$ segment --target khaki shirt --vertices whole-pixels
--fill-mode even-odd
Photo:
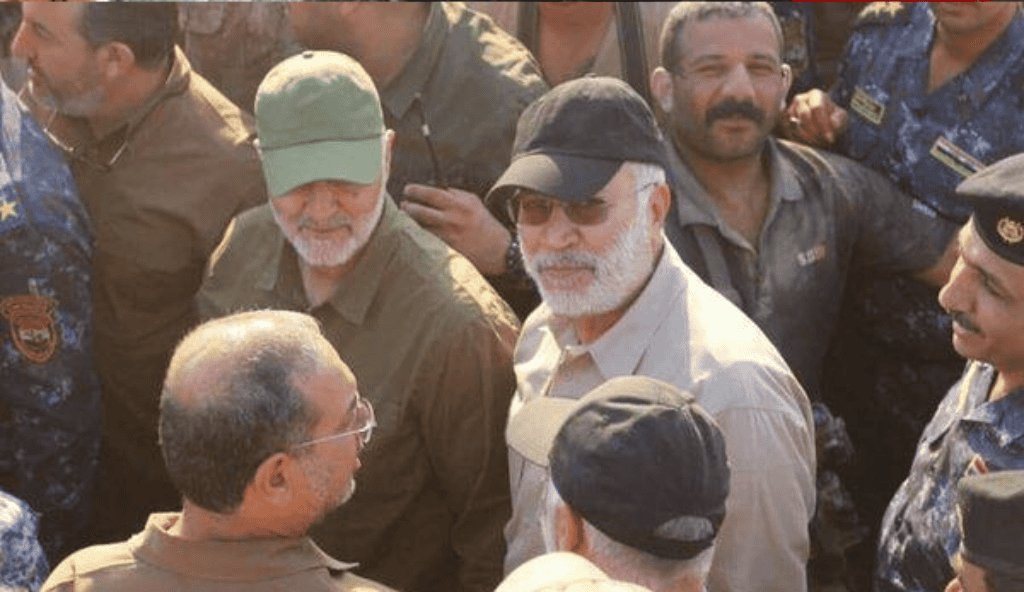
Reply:
[[[50,123],[51,132],[70,153],[74,173],[93,224],[95,243],[93,291],[96,358],[103,391],[105,439],[140,473],[160,480],[164,466],[157,442],[158,402],[167,362],[176,343],[198,320],[192,303],[208,258],[232,217],[249,206],[266,202],[266,188],[253,142],[255,131],[250,119],[192,70],[182,52],[177,48],[164,86],[140,108],[126,115],[123,124],[103,138],[94,138],[85,120],[42,115],[38,120]]]
[[[307,537],[295,539],[259,539],[239,541],[194,541],[171,535],[168,530],[180,519],[180,513],[157,513],[150,516],[144,531],[123,542],[86,548],[71,555],[56,567],[42,587],[44,591],[102,590],[106,592],[132,592],[166,590],[187,590],[191,592],[266,592],[283,590],[311,592],[393,592],[390,588],[347,572],[356,565],[337,561],[322,551]]]
[[[360,562],[359,573],[403,590],[492,590],[500,580],[503,551],[502,527],[509,516],[507,465],[503,436],[509,401],[514,388],[512,353],[519,326],[513,314],[468,261],[421,228],[387,198],[380,222],[351,272],[327,302],[312,308],[304,293],[296,255],[279,230],[268,205],[243,214],[231,228],[200,293],[201,312],[207,318],[251,308],[275,308],[308,312],[320,321],[324,333],[357,377],[360,393],[373,403],[379,425],[363,454],[354,498],[329,516],[311,535],[331,554]]]
[[[661,379],[687,392],[715,419],[724,434],[731,471],[730,491],[708,582],[711,592],[806,591],[805,566],[809,551],[808,525],[815,508],[815,453],[810,406],[805,394],[774,347],[746,316],[703,282],[683,264],[673,249],[667,245],[646,287],[617,323],[592,344],[580,345],[571,324],[543,303],[526,321],[515,355],[517,387],[509,416],[514,416],[525,402],[542,395],[578,399],[613,376],[640,375]],[[545,468],[531,463],[515,449],[509,450],[513,516],[505,530],[509,547],[506,572],[545,551],[538,517],[543,510],[543,496],[549,477]]]

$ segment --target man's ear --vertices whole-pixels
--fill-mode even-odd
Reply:
[[[278,507],[286,507],[291,501],[293,495],[294,477],[294,471],[298,469],[296,465],[296,459],[282,452],[272,455],[263,461],[256,470],[253,480],[248,486],[246,495],[254,495],[259,502]]]
[[[670,113],[674,106],[674,89],[672,75],[663,67],[658,67],[650,74],[650,85],[653,97],[663,113]]]
[[[666,183],[662,183],[655,186],[650,197],[648,206],[650,209],[652,224],[658,232],[663,228],[671,203],[671,191]]]
[[[793,82],[793,75],[791,66],[789,64],[783,63],[781,67],[783,82],[783,87],[781,95],[781,100],[782,102],[781,108],[784,112],[788,106],[786,100],[791,86]]]
[[[105,79],[109,82],[117,79],[130,72],[136,63],[134,53],[129,46],[121,42],[113,41],[100,48],[98,52],[100,63],[100,70]]]
[[[582,550],[585,543],[585,535],[582,520],[565,502],[560,502],[556,505],[554,518],[555,526],[555,534],[557,549],[561,551],[578,552]]]

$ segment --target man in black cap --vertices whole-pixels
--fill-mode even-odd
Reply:
[[[510,418],[547,398],[576,399],[615,376],[640,375],[661,379],[691,393],[721,426],[733,465],[728,510],[709,578],[711,590],[804,590],[809,524],[814,505],[814,455],[808,399],[776,349],[749,319],[691,272],[667,243],[662,231],[670,200],[664,172],[665,154],[652,112],[624,81],[593,76],[561,84],[532,104],[519,119],[512,163],[487,197],[503,204],[516,223],[527,271],[536,282],[544,303],[526,320],[514,355],[518,389],[510,407]],[[509,547],[506,571],[545,551],[538,517],[548,479],[547,472],[510,441],[510,462],[513,516],[505,532]]]
[[[723,435],[713,419],[695,403],[694,398],[666,382],[642,376],[625,376],[609,380],[578,400],[544,397],[518,414],[510,423],[507,435],[510,445],[522,450],[530,461],[549,468],[551,478],[547,493],[546,511],[542,516],[547,551],[572,551],[587,558],[613,578],[638,583],[656,592],[702,591],[711,565],[715,539],[725,515],[730,476]]]
[[[946,592],[1024,592],[1024,471],[1003,471],[995,473],[965,477],[958,485],[958,510],[962,540],[960,548],[953,561],[957,576],[946,589]]]
[[[953,318],[953,345],[959,354],[971,360],[958,383],[951,388],[920,439],[910,473],[890,503],[883,520],[875,576],[875,590],[939,590],[953,575],[949,562],[960,541],[954,509],[957,482],[975,466],[989,470],[1024,469],[1024,154],[997,162],[966,180],[957,189],[957,195],[971,205],[974,213],[959,235],[960,255],[947,284],[940,291],[939,302]]]

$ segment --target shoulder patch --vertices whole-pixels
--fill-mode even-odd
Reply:
[[[854,28],[870,25],[886,25],[904,20],[909,17],[909,8],[904,2],[872,2],[861,11],[854,24]]]
[[[55,324],[54,313],[57,302],[51,297],[27,294],[6,297],[0,301],[0,314],[7,320],[14,345],[29,361],[38,364],[46,363],[52,358],[57,348],[58,336]]]
[[[21,211],[21,204],[17,200],[13,200],[8,197],[0,196],[0,231],[2,231],[20,226],[24,218],[24,212]]]

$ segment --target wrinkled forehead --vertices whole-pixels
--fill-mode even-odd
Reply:
[[[722,13],[712,13],[704,15],[694,15],[682,25],[676,39],[677,57],[681,60],[692,59],[703,54],[716,52],[722,46],[731,45],[734,51],[747,53],[763,49],[770,52],[770,57],[781,61],[784,40],[778,20],[760,12],[754,11],[741,15],[734,15]],[[757,48],[758,39],[744,34],[738,34],[721,38],[715,48],[710,48],[703,44],[697,45],[690,42],[701,28],[713,26],[736,30],[752,27],[763,27],[770,35],[773,42],[766,48]]]

